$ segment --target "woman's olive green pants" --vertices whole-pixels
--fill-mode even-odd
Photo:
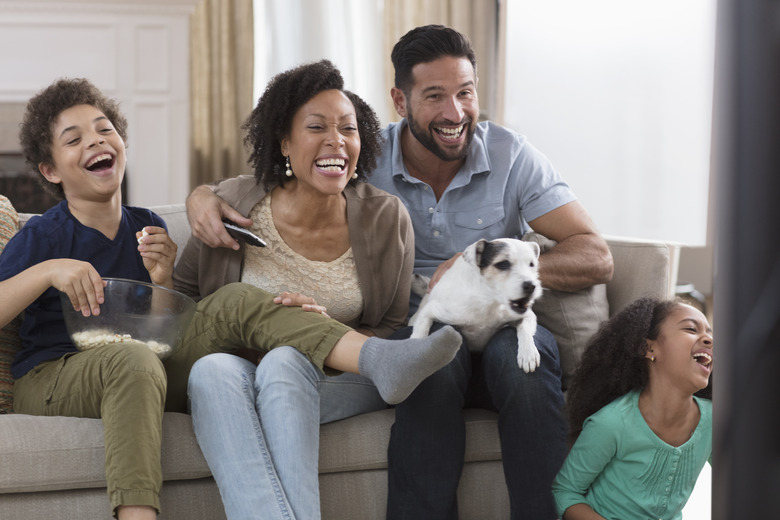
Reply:
[[[108,345],[90,350],[68,354],[58,359],[41,363],[14,383],[14,406],[17,413],[39,415],[102,418],[106,453],[105,472],[112,511],[123,505],[149,505],[159,510],[159,495],[162,483],[160,460],[163,411],[187,412],[187,382],[191,366],[204,355],[217,352],[233,352],[242,347],[263,351],[282,345],[296,346],[321,370],[326,357],[341,337],[352,329],[320,314],[275,304],[272,295],[247,284],[235,283],[225,286],[199,302],[197,312],[178,350],[162,363],[145,344],[138,342]]]

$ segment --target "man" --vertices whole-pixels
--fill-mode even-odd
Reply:
[[[574,291],[611,280],[613,266],[609,250],[583,207],[546,158],[522,137],[493,123],[478,123],[477,72],[475,53],[466,37],[449,28],[434,25],[415,28],[400,39],[390,55],[395,68],[395,87],[390,91],[401,122],[388,125],[378,165],[368,181],[402,199],[412,218],[416,240],[415,271],[431,276],[433,285],[465,247],[480,238],[521,237],[530,228],[559,243],[540,258],[539,274],[545,288]],[[465,342],[455,359],[422,383],[405,401],[396,406],[396,416],[389,447],[388,519],[457,519],[456,495],[465,449],[464,405],[477,405],[498,410],[503,461],[513,519],[556,519],[550,486],[566,455],[566,430],[557,346],[551,334],[540,326],[534,339],[541,355],[541,366],[528,375],[516,365],[516,334],[512,328],[501,330],[488,342],[482,355],[472,357]],[[239,247],[220,227],[216,212],[245,225],[252,224],[225,205],[206,204],[210,190],[200,187],[187,202],[194,234],[211,246]],[[416,298],[410,312],[417,308]]]

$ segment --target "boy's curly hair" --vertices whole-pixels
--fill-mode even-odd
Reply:
[[[39,171],[39,164],[43,163],[53,165],[52,147],[53,143],[53,129],[57,119],[62,112],[76,105],[91,105],[105,114],[125,143],[127,142],[127,120],[119,109],[118,102],[106,96],[88,80],[83,78],[70,79],[64,78],[58,80],[32,97],[27,104],[20,132],[20,142],[27,163],[45,190],[59,199],[65,198],[62,185],[49,182]]]
[[[281,151],[281,141],[290,134],[293,117],[302,106],[319,93],[326,90],[340,90],[349,98],[355,108],[361,147],[357,165],[358,180],[364,181],[367,174],[375,167],[381,144],[379,120],[371,107],[357,95],[344,89],[344,82],[340,72],[328,59],[313,63],[305,64],[278,74],[269,83],[255,108],[242,126],[246,133],[244,144],[250,152],[249,163],[253,168],[255,178],[267,188],[275,184],[283,185],[289,178],[284,175],[285,159]]]
[[[617,398],[633,390],[644,388],[649,378],[649,370],[645,356],[648,347],[647,340],[655,340],[659,336],[662,322],[679,306],[685,304],[681,299],[661,300],[656,298],[646,297],[637,300],[604,323],[589,341],[568,391],[567,402],[571,439],[576,440],[582,430],[584,421],[591,415]],[[711,378],[710,385],[695,395],[711,399]]]

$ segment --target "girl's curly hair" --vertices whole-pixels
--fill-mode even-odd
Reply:
[[[649,378],[649,370],[645,356],[648,347],[647,340],[655,340],[659,336],[662,322],[679,306],[685,303],[681,300],[660,300],[656,298],[646,297],[637,300],[604,323],[589,341],[568,390],[567,401],[571,438],[575,441],[581,432],[585,419],[617,398],[633,390],[644,388]],[[711,378],[710,384],[696,395],[711,399]]]
[[[357,165],[358,180],[364,181],[367,174],[374,169],[381,145],[379,120],[371,107],[357,95],[344,89],[344,82],[340,72],[328,59],[302,65],[274,76],[268,85],[255,108],[242,126],[246,133],[244,144],[250,152],[249,162],[253,169],[255,178],[267,188],[275,184],[283,185],[289,178],[285,176],[284,159],[281,150],[281,141],[290,134],[293,117],[301,107],[320,92],[327,90],[339,90],[349,98],[355,108],[361,147]]]
[[[117,132],[126,144],[127,140],[127,120],[119,109],[118,102],[106,96],[88,80],[83,78],[70,79],[62,78],[42,90],[28,101],[20,131],[20,142],[27,163],[45,190],[59,199],[64,199],[64,192],[61,184],[50,183],[38,170],[40,163],[53,165],[52,147],[53,143],[53,130],[57,119],[62,112],[77,105],[90,105],[101,111],[111,122]]]

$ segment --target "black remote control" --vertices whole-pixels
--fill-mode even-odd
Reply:
[[[244,228],[242,228],[229,221],[223,221],[227,231],[234,238],[238,240],[242,240],[248,244],[258,247],[265,247],[266,243],[259,237],[250,231]]]

